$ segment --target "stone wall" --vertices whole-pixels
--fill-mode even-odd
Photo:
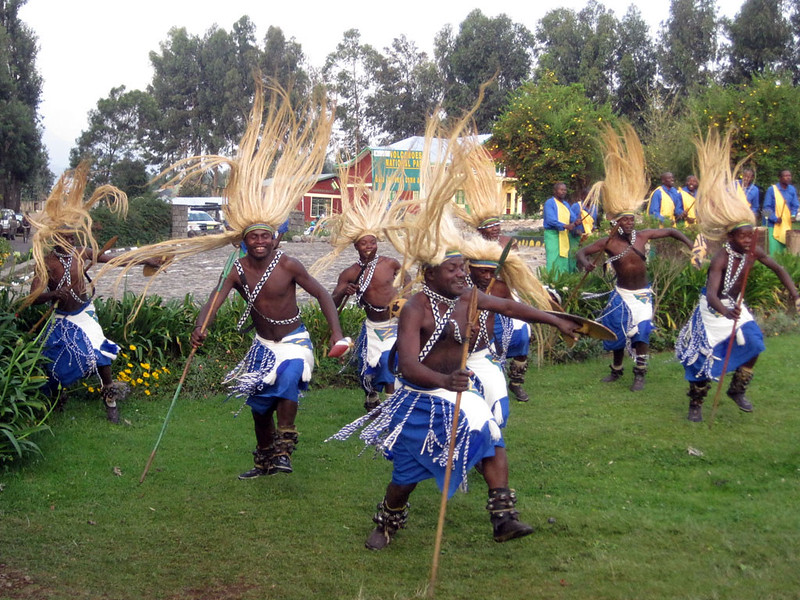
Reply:
[[[188,214],[189,208],[188,206],[172,205],[172,213],[171,236],[172,239],[184,238],[188,236]]]

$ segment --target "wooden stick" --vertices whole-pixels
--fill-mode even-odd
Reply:
[[[709,429],[711,429],[719,402],[724,380],[737,331],[738,317],[733,320],[732,332],[730,337],[728,343],[721,373],[719,379],[712,406],[712,411],[709,420]],[[742,287],[735,306],[738,310],[743,302],[751,266],[755,261],[754,257],[756,243],[754,238],[751,247],[743,260],[746,260],[743,276]]]
[[[438,572],[438,567],[448,495],[453,463],[454,451],[459,420],[460,407],[462,392],[458,391],[456,398],[451,433],[449,443],[447,460],[435,541],[431,572],[428,588],[428,597],[432,599]],[[463,345],[460,367],[461,371],[465,368],[472,336],[473,321],[477,319],[477,287],[473,286],[469,303],[466,338]]]
[[[161,440],[165,432],[170,416],[188,373],[194,356],[196,352],[196,348],[192,347],[176,389],[164,420],[161,430],[141,476],[139,481],[140,485],[146,477],[154,459]],[[210,319],[211,309],[217,300],[224,282],[238,254],[238,248],[231,253],[231,254],[220,276],[220,280],[208,305],[208,309],[200,326],[201,334],[204,332]]]

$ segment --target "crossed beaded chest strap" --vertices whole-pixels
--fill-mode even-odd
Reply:
[[[358,287],[356,294],[356,300],[357,304],[363,307],[368,308],[375,312],[384,312],[389,310],[389,306],[383,307],[376,307],[367,302],[363,297],[371,282],[380,256],[377,256],[367,263],[357,262],[362,267],[362,271],[357,281]]]
[[[269,278],[277,265],[284,251],[278,250],[252,291],[247,283],[243,268],[239,259],[236,260],[234,264],[243,287],[247,301],[245,309],[237,324],[237,330],[241,330],[248,317],[253,310],[266,321],[273,325],[287,325],[300,321],[300,312],[299,307],[297,314],[293,317],[289,319],[277,320],[269,318],[256,309],[254,305],[257,298],[266,282]]]
[[[429,354],[442,335],[448,323],[454,324],[454,337],[459,343],[463,342],[460,330],[457,323],[450,318],[455,308],[458,298],[448,298],[430,289],[427,285],[423,285],[422,291],[430,299],[435,325],[434,330],[420,352],[419,357],[420,363]],[[444,313],[440,313],[438,307],[438,303],[445,304],[447,307]]]

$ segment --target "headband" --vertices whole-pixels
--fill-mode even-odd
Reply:
[[[275,228],[267,224],[260,223],[256,223],[247,227],[243,232],[242,236],[244,237],[246,235],[250,232],[256,230],[266,230],[270,232],[274,235],[275,231]]]
[[[498,217],[490,217],[485,219],[478,225],[477,229],[484,229],[492,227],[501,223],[501,219]]]

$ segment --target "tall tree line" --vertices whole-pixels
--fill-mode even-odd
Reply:
[[[41,97],[42,81],[35,67],[37,49],[35,34],[19,19],[18,12],[27,0],[0,0],[0,206],[19,210],[21,200],[24,194],[36,195],[36,191],[46,189],[51,184],[47,168],[47,156],[42,144],[42,134],[37,113]]]
[[[262,40],[256,40],[255,24],[245,15],[228,30],[215,26],[200,36],[176,27],[149,57],[155,74],[144,91],[116,87],[89,113],[88,122],[71,153],[71,164],[89,156],[95,163],[97,183],[111,182],[128,187],[142,186],[153,173],[178,159],[197,154],[231,154],[241,136],[253,92],[253,74],[256,69],[289,87],[298,101],[323,84],[337,104],[337,128],[332,153],[342,158],[355,155],[369,145],[383,144],[423,133],[425,119],[436,110],[446,117],[458,117],[474,103],[481,85],[490,81],[475,121],[480,131],[488,133],[501,122],[512,123],[513,100],[544,86],[548,94],[561,98],[549,85],[578,86],[594,110],[633,121],[646,140],[664,114],[679,115],[689,107],[689,100],[715,84],[740,85],[771,72],[791,85],[800,79],[800,0],[745,0],[735,18],[720,18],[715,0],[670,0],[669,16],[652,33],[634,5],[620,17],[596,0],[589,0],[581,10],[555,8],[531,27],[514,21],[506,13],[491,17],[473,9],[456,28],[446,24],[434,37],[432,57],[419,49],[415,42],[402,35],[380,50],[363,42],[358,29],[347,30],[320,67],[310,65],[299,42],[271,26]],[[41,162],[41,145],[36,116],[41,83],[35,69],[35,38],[16,18],[16,10],[25,0],[0,0],[2,25],[0,49],[7,63],[20,66],[0,75],[0,135],[13,138],[24,151],[13,154],[22,164],[0,161],[0,194],[13,196],[15,183],[31,181]]]

